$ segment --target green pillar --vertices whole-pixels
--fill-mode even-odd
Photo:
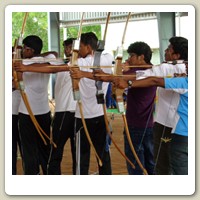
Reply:
[[[176,36],[175,29],[175,13],[173,12],[167,13],[169,12],[164,12],[160,13],[161,12],[157,13],[158,28],[159,34],[159,40],[160,58],[160,62],[163,62],[164,60],[165,49],[167,48],[169,44],[169,40],[172,36]]]

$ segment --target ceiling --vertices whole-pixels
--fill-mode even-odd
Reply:
[[[80,12],[60,12],[59,15],[59,21],[60,27],[68,27],[77,26],[80,24],[80,20],[82,16],[82,13]],[[104,24],[106,21],[107,16],[107,12],[85,12],[84,17],[84,25],[100,24]],[[156,19],[157,17],[157,13],[155,12],[133,12],[128,20],[131,21],[147,20]],[[128,12],[111,12],[109,23],[117,23],[126,21],[128,14]],[[177,11],[176,16],[185,16],[189,13],[178,12]]]

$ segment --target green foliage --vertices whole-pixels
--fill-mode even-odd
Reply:
[[[82,29],[82,33],[90,32],[94,32],[98,38],[99,39],[101,39],[101,26],[99,25],[91,25],[89,26],[83,26]],[[67,29],[67,38],[74,37],[76,38],[78,34],[79,27],[71,27]]]
[[[92,25],[88,26],[83,26],[82,29],[82,33],[90,32],[94,32],[99,40],[100,38],[101,40],[101,25]],[[70,37],[76,38],[78,34],[79,28],[78,26],[74,27],[71,27],[67,28],[67,37],[65,38],[72,38]],[[60,44],[60,49],[61,55],[59,56],[63,57],[64,55],[63,46],[63,42],[61,39]],[[59,38],[64,38],[62,37],[63,35],[63,29],[60,29],[60,33],[61,37]]]
[[[43,41],[43,52],[48,51],[48,32],[47,13],[45,12],[29,12],[28,15],[25,27],[24,34],[24,38],[29,35],[36,35],[40,37]],[[13,12],[12,15],[12,43],[14,46],[14,40],[20,36],[22,25],[24,19],[25,13],[19,12]]]
[[[29,12],[28,15],[25,27],[24,34],[23,38],[24,38],[29,35],[36,35],[40,37],[43,41],[43,52],[48,51],[48,19],[47,12]],[[21,32],[22,24],[24,19],[25,13],[26,12],[13,12],[12,15],[12,43],[14,46],[14,40],[18,38]],[[97,35],[98,39],[101,39],[101,26],[99,25],[93,25],[91,26],[83,26],[82,31],[83,33],[92,31],[93,32]],[[73,27],[67,28],[67,38],[74,37],[76,38],[78,34],[79,27],[77,26],[78,27]],[[63,42],[62,38],[63,34],[63,29],[60,29],[61,40],[60,43],[60,48],[61,56],[63,56],[63,48],[62,44]]]

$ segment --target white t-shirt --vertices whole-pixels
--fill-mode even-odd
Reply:
[[[50,74],[41,73],[29,72],[24,72],[23,75],[23,80],[25,88],[25,92],[28,98],[28,100],[29,102],[34,115],[38,115],[48,113],[50,110],[48,100],[48,86]],[[24,114],[28,114],[28,112],[25,105],[23,99],[20,104],[19,111],[19,112]],[[52,59],[56,57],[52,54],[49,54],[49,55],[44,58],[47,58]],[[26,64],[24,61],[23,64]],[[36,57],[33,58],[36,59]]]
[[[16,90],[12,92],[12,114],[14,115],[18,115],[18,112],[21,99],[21,95],[19,90]]]
[[[167,90],[163,88],[159,87],[157,89],[157,95],[158,95],[156,104],[155,108],[155,112],[154,121],[159,123],[165,126],[169,127],[173,127],[175,122],[174,123],[177,107],[180,100],[180,95],[177,93],[171,90]]]
[[[155,66],[151,66],[153,67],[150,69],[144,70],[140,70],[136,71],[136,75],[137,79],[140,79],[151,76],[155,76],[166,77],[166,76],[173,77],[174,75],[174,73],[185,73],[186,71],[186,69],[185,64],[180,64],[172,65],[174,64],[163,63],[163,64]]]
[[[89,119],[100,116],[104,115],[102,104],[97,104],[96,94],[96,90],[95,81],[87,78],[82,78],[80,81],[79,86],[81,98],[82,106],[83,104],[83,110],[84,118]],[[100,66],[112,66],[112,63],[114,59],[112,55],[107,53],[103,52],[100,59]],[[94,58],[94,57],[90,55],[85,58],[79,58],[78,61],[78,66],[93,66]],[[108,83],[104,82],[103,81],[102,88],[105,97],[107,91]],[[75,117],[80,118],[81,118],[79,107],[77,104],[76,108]],[[104,72],[108,73],[112,73],[112,69],[110,68],[106,68],[101,70],[105,71]],[[86,68],[81,68],[81,70],[85,71],[92,72],[92,69]]]
[[[167,90],[163,88],[159,87],[157,89],[157,99],[155,113],[154,121],[155,121],[165,126],[169,127],[173,127],[174,125],[174,119],[179,101],[180,95],[177,93],[171,90]],[[169,76],[173,76],[175,72],[176,73],[185,73],[186,69],[186,68],[185,64],[178,64],[174,65],[172,64],[164,63],[158,66],[153,66],[152,69],[143,70],[142,69],[140,73],[139,70],[137,74],[138,79],[139,79],[150,76],[158,76],[162,77]]]
[[[72,84],[71,78],[69,72],[65,71],[67,72],[59,72],[56,74],[55,91],[55,112],[60,112],[69,111],[74,112],[76,107],[76,102],[73,97]]]

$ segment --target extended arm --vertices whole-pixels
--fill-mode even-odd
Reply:
[[[130,87],[130,85],[128,86],[128,84],[126,80],[122,79],[119,78],[114,81],[115,86],[119,88],[124,89],[128,87],[137,88],[140,87],[140,88],[143,87],[158,86],[161,87],[165,87],[165,85],[164,78],[152,77],[148,77],[150,78],[146,78],[141,80],[137,80],[133,81],[132,85]]]
[[[63,71],[69,71],[69,67],[65,64],[65,65],[52,66],[52,65],[46,63],[38,64],[24,65],[20,63],[16,63],[14,66],[15,70],[19,72],[31,72],[48,73],[55,73]]]
[[[97,80],[107,82],[114,82],[114,80],[120,78],[118,77],[122,78],[123,76],[123,79],[127,81],[130,80],[135,80],[136,78],[135,73],[129,74],[121,75],[121,77],[116,75],[115,77],[115,75],[106,73],[101,70],[95,70],[93,73],[94,79]]]
[[[99,70],[94,70],[93,72],[93,76],[95,80],[100,81],[106,82],[110,82],[114,81],[114,76],[111,74],[103,72],[103,70],[97,69]]]
[[[78,68],[72,68],[74,67],[70,68],[70,73],[72,78],[76,79],[87,78],[94,80],[94,77],[92,72],[84,71],[83,71]]]

